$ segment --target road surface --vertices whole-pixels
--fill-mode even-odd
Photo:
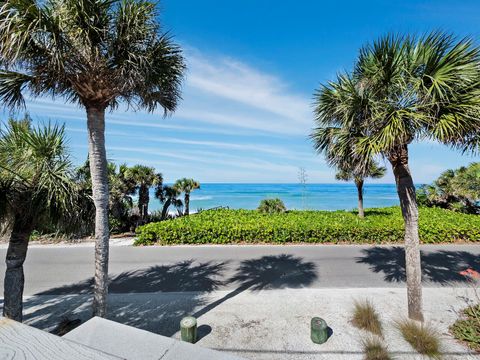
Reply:
[[[151,247],[113,246],[110,254],[111,293],[137,293],[230,290],[245,287],[252,289],[314,288],[346,288],[403,287],[405,277],[403,248],[396,246],[314,245],[286,246],[233,246],[197,246]],[[46,294],[88,294],[90,290],[94,253],[93,247],[65,246],[34,246],[29,249],[25,266],[25,295]],[[422,246],[424,285],[428,287],[466,286],[466,278],[460,272],[469,268],[480,272],[480,245],[454,245],[436,246]],[[5,266],[2,260],[0,275],[2,288]],[[6,251],[3,247],[0,251],[0,257],[4,260]]]

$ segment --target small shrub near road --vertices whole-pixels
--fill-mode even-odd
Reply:
[[[426,324],[421,324],[412,320],[403,320],[396,323],[397,327],[400,331],[404,339],[419,353],[435,359],[441,359],[440,342],[440,336],[437,330]]]
[[[387,349],[381,340],[377,337],[369,337],[362,342],[364,355],[364,360],[391,360],[393,359],[390,355]]]
[[[277,198],[273,198],[271,199],[264,199],[261,201],[259,206],[257,210],[262,213],[270,214],[281,213],[285,212],[287,210],[286,207],[281,199]]]
[[[188,217],[182,217],[171,220],[148,224],[137,228],[137,245],[162,244],[217,244],[240,243],[356,243],[402,243],[404,235],[404,224],[399,207],[367,209],[365,219],[359,219],[354,211],[291,211],[275,214],[264,214],[254,210],[221,210],[207,211]],[[437,208],[420,208],[420,218],[419,229],[421,241],[425,243],[450,243],[458,241],[480,242],[480,216],[463,214]]]
[[[354,308],[352,320],[352,324],[356,327],[370,332],[375,335],[382,336],[382,327],[380,319],[378,314],[370,301],[355,301]]]
[[[455,338],[464,342],[472,349],[480,352],[480,303],[479,305],[473,306],[466,308],[463,312],[463,317],[455,322],[451,327],[451,331]]]

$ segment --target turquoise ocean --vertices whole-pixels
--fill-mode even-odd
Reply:
[[[191,210],[206,209],[222,206],[237,209],[255,209],[262,199],[278,197],[283,200],[288,209],[335,210],[343,209],[348,210],[356,208],[357,204],[357,191],[354,184],[307,184],[303,186],[299,184],[251,184],[229,183],[207,183],[201,185],[201,189],[195,190],[191,195]],[[395,184],[365,184],[364,189],[364,207],[385,207],[399,204]],[[161,205],[159,201],[155,199],[152,192],[149,211],[154,211],[160,209]]]

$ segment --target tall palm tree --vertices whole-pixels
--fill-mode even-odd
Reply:
[[[0,223],[8,223],[10,232],[8,249],[6,256],[6,268],[4,284],[4,293],[3,316],[22,322],[22,300],[24,285],[24,277],[23,266],[26,256],[29,238],[34,229],[46,222],[68,229],[77,220],[73,217],[81,212],[78,206],[79,191],[72,178],[72,166],[65,148],[64,127],[53,126],[32,128],[28,119],[20,122],[10,120],[5,130],[0,131]]]
[[[160,32],[155,2],[139,0],[58,0],[43,1],[27,0],[8,0],[0,3],[0,97],[7,106],[13,108],[24,105],[23,91],[35,96],[47,95],[80,105],[86,110],[87,120],[90,165],[96,214],[95,221],[95,269],[93,311],[96,316],[105,316],[108,275],[109,231],[108,226],[108,202],[109,198],[107,164],[105,145],[105,111],[126,104],[135,108],[153,111],[158,107],[162,108],[165,115],[175,110],[180,96],[180,88],[185,67],[180,48],[171,41],[170,37]]]
[[[128,168],[125,173],[126,178],[133,182],[138,193],[138,206],[141,223],[145,223],[148,218],[149,191],[152,186],[157,186],[161,187],[163,182],[162,174],[156,173],[154,168],[141,165],[135,165],[135,166]]]
[[[183,192],[184,194],[184,215],[189,215],[189,211],[190,193],[195,190],[200,188],[200,183],[194,180],[194,179],[183,178],[178,180],[177,180],[174,185],[174,189],[175,187],[179,192]]]
[[[464,151],[478,151],[480,142],[480,52],[471,39],[457,39],[445,33],[435,32],[422,37],[386,36],[362,49],[352,74],[346,77],[340,76],[337,80],[321,88],[316,97],[316,121],[319,127],[332,132],[354,135],[353,156],[374,156],[379,154],[385,157],[392,166],[405,225],[405,251],[409,318],[423,320],[421,278],[418,226],[418,209],[415,196],[415,188],[408,162],[408,146],[414,141],[430,139]],[[352,87],[351,93],[361,95],[362,106],[352,106],[352,98],[339,90],[345,86]]]
[[[386,168],[378,166],[376,163],[372,162],[370,166],[362,171],[358,172],[356,168],[352,166],[347,168],[339,169],[335,175],[335,179],[343,181],[354,181],[357,188],[358,200],[358,216],[363,219],[365,215],[363,204],[363,190],[364,182],[366,178],[378,179],[383,177],[386,172]]]

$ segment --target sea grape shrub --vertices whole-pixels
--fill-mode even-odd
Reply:
[[[291,211],[283,213],[265,214],[255,210],[223,210],[205,211],[190,217],[185,217],[144,225],[137,229],[137,245],[200,244],[268,243],[356,243],[361,244],[402,243],[404,234],[404,225],[399,206],[390,208],[366,209],[366,219],[359,219],[354,211]],[[420,237],[423,243],[450,243],[460,241],[480,242],[480,217],[476,215],[469,215],[438,208],[420,208]]]

